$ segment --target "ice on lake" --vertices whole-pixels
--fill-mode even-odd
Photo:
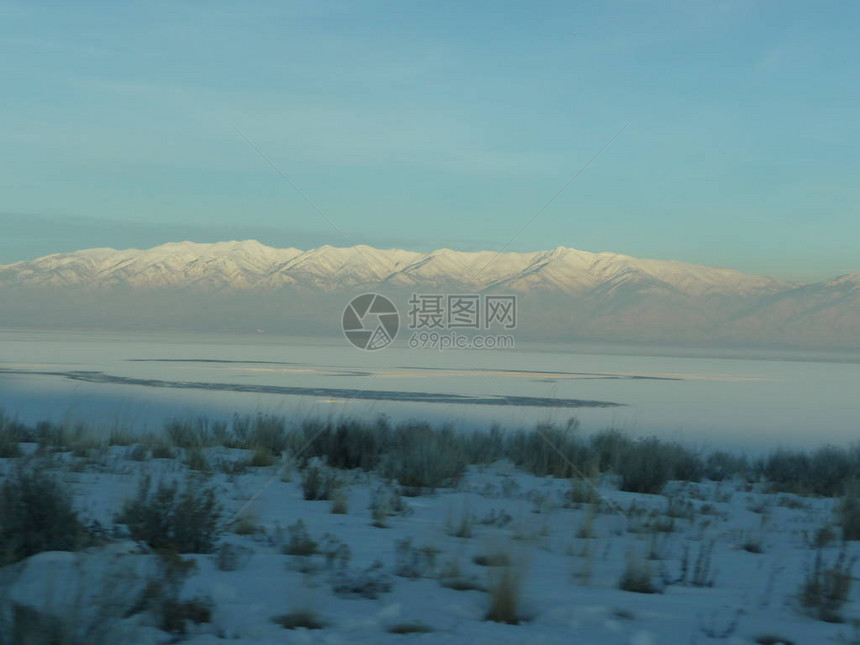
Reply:
[[[79,421],[104,429],[118,425],[141,430],[157,429],[168,417],[206,415],[215,418],[241,413],[276,413],[298,418],[388,415],[394,421],[415,418],[462,427],[527,427],[539,422],[563,423],[575,416],[586,431],[617,427],[636,435],[651,434],[709,447],[813,446],[857,440],[860,415],[860,355],[811,353],[685,351],[667,347],[569,346],[520,345],[516,350],[438,351],[395,345],[372,353],[354,349],[342,339],[314,339],[268,336],[4,331],[0,333],[0,410],[29,423],[44,419]]]

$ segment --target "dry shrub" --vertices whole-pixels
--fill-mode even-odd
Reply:
[[[522,610],[522,572],[519,567],[511,566],[504,566],[490,571],[488,590],[490,601],[490,605],[485,618],[490,621],[517,625],[523,621]]]

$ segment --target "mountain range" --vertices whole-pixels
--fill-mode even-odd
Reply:
[[[411,293],[514,293],[520,296],[520,326],[525,337],[548,340],[576,340],[585,339],[805,345],[827,347],[860,346],[860,272],[812,284],[801,284],[724,269],[665,260],[640,259],[609,252],[594,253],[564,247],[529,253],[464,252],[442,249],[426,253],[361,246],[343,248],[324,246],[305,251],[296,248],[276,249],[252,240],[209,244],[170,243],[146,250],[98,248],[59,254],[0,266],[0,326],[67,326],[244,330],[265,328],[282,333],[337,332],[338,317],[350,295],[377,290],[397,301]]]

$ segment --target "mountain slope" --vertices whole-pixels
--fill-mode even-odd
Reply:
[[[609,284],[640,282],[663,286],[692,296],[772,293],[788,287],[787,283],[733,271],[671,261],[643,260],[611,253],[592,253],[561,247],[548,251],[529,253],[459,252],[443,248],[426,254],[395,249],[382,250],[367,246],[344,248],[325,246],[306,251],[270,248],[254,241],[209,244],[171,243],[146,250],[93,249],[64,254],[57,254],[0,267],[0,285],[101,286],[126,286],[138,288],[191,287],[206,289],[263,289],[299,284],[327,290],[385,282],[396,287],[458,285],[477,290],[492,288],[526,292],[542,290],[577,294]]]
[[[813,284],[801,286],[775,294],[759,301],[750,309],[725,326],[731,336],[743,338],[764,338],[776,336],[787,339],[795,339],[818,343],[831,338],[853,338],[856,345],[860,343],[860,272]]]
[[[860,273],[806,286],[735,271],[671,261],[640,259],[608,252],[594,253],[564,247],[529,253],[461,252],[443,248],[427,253],[360,246],[345,248],[326,246],[308,250],[271,248],[253,240],[211,244],[172,243],[145,250],[92,249],[43,257],[0,267],[0,326],[74,326],[147,329],[271,330],[282,333],[337,334],[344,305],[356,293],[375,290],[391,296],[404,315],[409,293],[515,293],[520,295],[518,336],[547,340],[589,339],[710,343],[738,343],[860,346]]]

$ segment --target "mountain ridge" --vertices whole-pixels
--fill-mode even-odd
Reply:
[[[255,240],[212,243],[172,242],[144,250],[99,248],[56,254],[0,266],[0,326],[64,326],[236,330],[277,329],[290,333],[336,333],[345,303],[359,292],[378,291],[396,300],[404,314],[409,293],[519,293],[522,313],[518,334],[539,339],[781,344],[860,347],[860,271],[808,284],[671,260],[641,259],[617,253],[583,251],[567,247],[531,252],[457,251],[443,248],[428,252],[326,245],[306,250],[268,247]]]
[[[305,250],[290,247],[282,249],[266,246],[255,240],[212,243],[172,242],[147,249],[116,249],[103,247],[50,255],[0,266],[0,285],[31,285],[72,286],[89,284],[107,286],[122,284],[135,287],[172,287],[198,282],[202,278],[220,273],[225,278],[235,277],[235,283],[215,282],[209,287],[272,288],[314,277],[338,278],[345,284],[393,283],[399,286],[447,280],[482,289],[508,287],[516,291],[526,291],[530,288],[548,288],[567,291],[595,286],[602,281],[637,275],[660,280],[689,293],[718,289],[778,289],[797,284],[772,278],[747,274],[732,269],[711,267],[672,260],[642,259],[610,252],[597,253],[560,246],[550,250],[530,252],[457,251],[443,248],[424,253],[399,249],[379,249],[365,245],[338,247],[327,245]],[[318,285],[322,288],[336,288],[343,285],[327,283]]]

